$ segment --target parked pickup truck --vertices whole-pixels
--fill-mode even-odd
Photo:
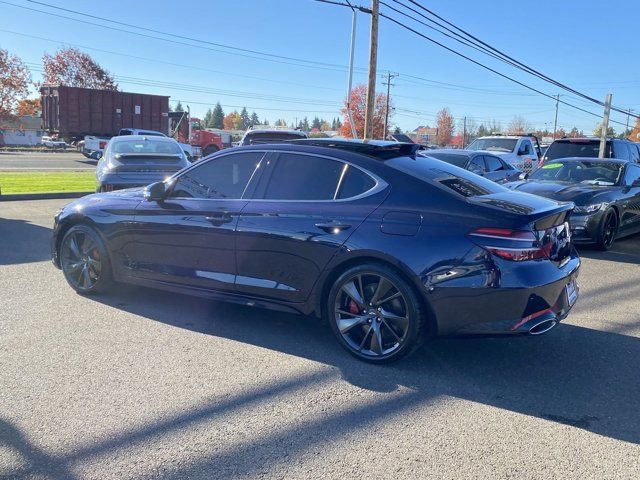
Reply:
[[[468,150],[485,151],[497,156],[516,168],[528,173],[537,168],[540,156],[540,147],[537,137],[530,135],[514,135],[510,136],[496,135],[476,138],[467,148]]]
[[[59,140],[55,138],[48,136],[44,136],[41,138],[41,142],[45,147],[50,148],[60,148],[65,149],[67,145],[65,141],[63,140]]]

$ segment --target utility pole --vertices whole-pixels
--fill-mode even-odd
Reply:
[[[465,115],[463,118],[463,131],[462,144],[462,148],[464,149],[466,145],[466,128],[467,118]]]
[[[379,6],[379,0],[372,0],[371,17],[370,44],[370,55],[369,62],[368,83],[366,109],[365,114],[364,139],[368,140],[373,138],[373,124],[375,104],[375,88],[377,73],[377,58],[378,36]]]
[[[389,112],[390,94],[391,80],[397,76],[397,74],[392,74],[388,70],[387,77],[387,81],[382,84],[387,86],[387,93],[386,100],[385,115],[383,135],[384,139],[386,139],[387,132],[388,126]]]
[[[557,128],[558,111],[559,107],[559,102],[560,94],[557,94],[556,98],[555,117],[554,123],[553,140],[555,140]]]
[[[349,65],[348,83],[347,100],[346,104],[349,121],[353,139],[357,138],[357,133],[353,118],[351,106],[351,96],[353,72],[354,51],[356,36],[356,18],[357,10],[352,6],[350,2],[347,2],[352,10],[352,24],[350,44]]]
[[[606,96],[604,114],[600,138],[599,154],[599,158],[604,158],[605,154],[607,135],[611,105],[612,101],[612,94],[608,93]]]
[[[629,128],[629,123],[630,117],[632,110],[630,107],[628,110],[627,116],[626,123],[625,135],[628,132]]]

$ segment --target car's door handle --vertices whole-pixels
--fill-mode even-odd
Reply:
[[[232,221],[232,216],[227,212],[220,212],[222,213],[213,214],[205,216],[205,220],[215,226],[220,226],[224,224]]]
[[[339,222],[331,221],[333,222],[328,222],[316,223],[315,226],[320,229],[328,233],[338,233],[344,230],[350,229],[352,225]]]

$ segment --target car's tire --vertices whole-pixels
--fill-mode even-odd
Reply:
[[[113,285],[113,277],[110,262],[106,248],[100,236],[93,228],[82,224],[71,227],[65,234],[59,246],[60,265],[66,280],[73,289],[79,294],[88,295],[107,291]]]
[[[213,145],[209,145],[203,150],[202,155],[203,158],[219,151],[218,147],[217,147]]]
[[[411,285],[391,267],[375,263],[366,263],[351,268],[339,275],[330,289],[325,308],[326,319],[338,341],[348,352],[360,359],[372,363],[388,363],[399,359],[412,352],[422,343],[427,328],[427,322],[423,305]]]
[[[603,214],[603,219],[599,228],[596,245],[598,249],[605,251],[609,250],[613,246],[619,227],[619,219],[614,209],[610,208]]]

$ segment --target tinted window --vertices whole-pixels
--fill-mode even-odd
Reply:
[[[483,158],[484,157],[480,155],[473,158],[469,167],[469,170],[473,171],[477,171],[484,172],[487,170]]]
[[[341,162],[324,158],[294,153],[281,153],[277,161],[266,189],[264,198],[282,200],[333,200],[336,194],[337,187],[345,164]]]
[[[631,143],[633,144],[629,144],[629,146],[631,154],[631,160],[635,162],[640,162],[640,148],[637,144]]]
[[[640,167],[638,166],[629,164],[627,167],[624,179],[624,184],[629,186],[633,184],[633,182],[640,179]]]
[[[226,155],[213,159],[194,168],[179,176],[171,194],[172,197],[223,199],[238,199],[242,198],[244,191],[252,176],[258,167],[264,152],[244,152],[235,154]]]
[[[344,175],[339,189],[337,198],[344,199],[351,198],[366,192],[375,186],[375,181],[369,175],[350,165],[345,165],[346,171]]]
[[[626,142],[618,141],[614,141],[614,158],[629,160],[630,158],[629,149]]]
[[[489,156],[485,156],[485,161],[487,165],[487,169],[489,172],[502,170],[503,169],[503,165],[501,161],[497,157]]]
[[[143,154],[151,154],[155,153],[164,154],[171,154],[173,155],[182,154],[182,151],[178,143],[174,141],[156,141],[149,139],[132,140],[126,139],[121,139],[112,142],[111,147],[114,154],[134,154],[138,153]]]
[[[597,158],[599,153],[599,140],[573,140],[569,141],[563,140],[553,142],[549,147],[545,155],[545,160],[552,160],[561,158],[578,157],[586,157]],[[611,156],[611,142],[608,140],[605,152],[605,157],[610,158]]]
[[[274,132],[247,133],[242,143],[244,145],[261,144],[276,143],[304,138],[307,136],[303,133],[281,132]]]
[[[451,164],[465,169],[469,159],[469,157],[465,155],[445,153],[433,152],[428,152],[427,155],[437,159]],[[484,164],[482,168],[484,171]]]
[[[518,154],[521,155],[531,155],[533,152],[533,150],[531,142],[527,140],[524,140],[521,145]]]

